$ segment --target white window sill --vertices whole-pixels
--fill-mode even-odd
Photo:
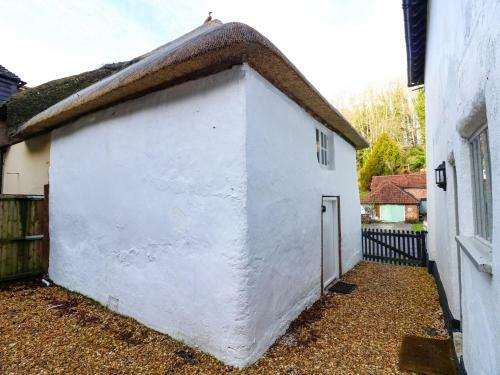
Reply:
[[[470,259],[474,264],[479,271],[492,275],[492,249],[490,245],[474,237],[470,236],[456,236],[456,240],[462,250]]]

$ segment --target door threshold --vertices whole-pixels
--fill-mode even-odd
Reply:
[[[341,278],[336,278],[334,279],[330,282],[324,286],[323,290],[328,292],[328,289],[341,280],[339,279]]]

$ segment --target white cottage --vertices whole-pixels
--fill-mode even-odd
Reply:
[[[500,3],[496,0],[423,1],[419,0],[403,0],[405,16],[408,57],[408,79],[411,86],[425,84],[427,133],[428,245],[430,259],[434,261],[433,270],[441,288],[441,295],[450,328],[454,331],[455,342],[459,343],[461,336],[463,350],[457,345],[457,353],[461,360],[462,371],[472,375],[500,374],[500,210],[500,82]]]
[[[24,137],[51,130],[50,165],[50,277],[58,284],[84,294],[123,314],[212,354],[230,365],[245,366],[258,359],[301,311],[318,299],[324,287],[361,261],[359,201],[355,163],[355,149],[368,146],[365,141],[340,114],[314,88],[272,43],[245,24],[213,21],[137,59],[133,64],[48,108],[22,125],[18,133]]]

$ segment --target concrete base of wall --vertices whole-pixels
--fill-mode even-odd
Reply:
[[[439,272],[437,265],[434,261],[428,261],[428,272],[433,275],[437,285],[440,303],[443,310],[446,326],[450,333],[457,331],[461,331],[461,325],[460,320],[456,319],[453,315],[449,306],[448,301],[444,287],[440,277]]]
[[[445,290],[440,277],[439,272],[437,265],[434,261],[428,261],[428,271],[434,278],[437,286],[439,297],[440,304],[443,310],[446,327],[450,335],[453,339],[453,346],[455,358],[457,364],[458,370],[459,375],[466,375],[467,373],[463,362],[463,358],[461,350],[461,344],[459,349],[455,342],[455,336],[460,335],[461,338],[461,324],[460,320],[454,318],[449,306],[448,301]]]

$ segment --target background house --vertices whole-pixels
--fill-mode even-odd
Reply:
[[[94,298],[114,310],[208,352],[231,365],[244,366],[258,359],[301,311],[320,297],[322,289],[361,260],[361,247],[358,194],[355,163],[356,149],[366,147],[366,142],[337,111],[310,85],[280,51],[258,32],[243,24],[212,21],[138,59],[26,120],[16,127],[15,135],[22,139],[50,132],[50,276],[56,283]]]
[[[365,212],[369,212],[372,220],[379,220],[385,222],[408,222],[410,223],[419,221],[420,215],[425,215],[427,194],[426,191],[426,174],[409,174],[407,175],[397,175],[373,176],[371,183],[371,192],[361,197],[361,203],[365,208]]]
[[[5,102],[22,87],[26,84],[15,74],[11,72],[0,64],[0,104],[3,104]]]
[[[15,134],[18,127],[31,118],[54,104],[84,88],[132,64],[135,60],[103,65],[98,69],[59,79],[42,84],[36,87],[28,88],[24,87],[23,90],[12,90],[10,96],[6,97],[4,102],[0,102],[0,150],[3,157],[3,162],[1,192],[5,194],[24,194],[37,195],[44,194],[44,186],[48,184],[49,180],[50,150],[51,138],[47,133],[36,134],[29,137],[21,137]]]
[[[33,139],[24,141],[11,136],[9,130],[8,117],[14,112],[21,114],[29,110],[29,103],[25,102],[23,106],[15,110],[8,105],[19,96],[23,96],[27,89],[24,82],[16,75],[0,65],[0,194],[22,194],[43,195],[45,186],[48,182],[50,136],[42,135]]]
[[[48,181],[48,166],[44,163],[48,158],[48,151],[45,147],[46,142],[37,140],[11,147],[16,142],[8,135],[8,127],[6,122],[7,116],[7,104],[10,99],[25,90],[25,82],[15,74],[4,67],[0,65],[0,193],[9,194],[43,194],[43,187]]]
[[[462,336],[463,368],[470,374],[498,374],[500,367],[500,231],[500,163],[500,86],[497,78],[500,74],[500,4],[496,0],[425,1],[405,0],[403,4],[408,58],[408,85],[413,86],[425,84],[427,136],[428,193],[428,248],[433,270],[441,287],[441,297],[447,314],[449,327],[455,331],[454,336],[457,343]]]

